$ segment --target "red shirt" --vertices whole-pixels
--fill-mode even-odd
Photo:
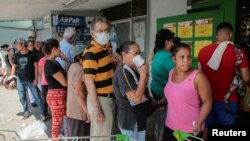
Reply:
[[[201,49],[198,56],[198,61],[200,62],[202,69],[203,72],[207,77],[210,83],[212,90],[212,92],[213,100],[218,101],[224,101],[224,96],[226,92],[229,88],[232,81],[235,75],[236,59],[236,53],[233,45],[229,43],[222,57],[222,59],[219,67],[217,71],[214,70],[210,68],[207,64],[213,53],[219,44],[216,43],[209,45]],[[244,51],[242,50],[243,55],[242,62],[240,65],[240,68],[248,68],[248,63],[246,55]],[[235,91],[234,91],[228,100],[231,102],[233,102],[237,101],[237,96]]]

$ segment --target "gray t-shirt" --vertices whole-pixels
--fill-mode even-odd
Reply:
[[[120,65],[119,65],[115,72],[115,74],[113,77],[113,81],[114,91],[118,108],[118,125],[123,129],[130,130],[134,131],[136,123],[138,127],[138,131],[142,131],[145,130],[146,126],[147,110],[147,101],[145,97],[143,98],[145,102],[139,103],[133,103],[135,102],[129,100],[126,95],[127,92],[132,90],[136,90],[138,86],[136,82],[134,77],[138,77],[137,78],[137,80],[139,80],[139,76],[138,72],[132,69],[133,73],[134,72],[135,76],[131,73],[131,70],[126,69],[127,65],[122,64]]]

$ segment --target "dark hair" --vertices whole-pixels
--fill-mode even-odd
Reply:
[[[188,48],[191,52],[191,48],[188,44],[180,42],[180,43],[174,45],[174,47],[172,49],[172,56],[175,56],[178,51],[182,48]]]
[[[45,44],[44,51],[47,55],[50,55],[53,48],[58,47],[59,47],[59,43],[58,40],[51,38],[53,39],[48,39]]]
[[[230,23],[226,22],[224,22],[220,23],[217,27],[216,32],[217,34],[219,30],[226,29],[232,32],[234,31],[232,30],[234,30],[232,25]]]
[[[26,40],[22,38],[19,38],[15,40],[14,43],[16,44],[20,44],[25,46],[26,48],[27,46],[27,41]]]
[[[82,53],[77,54],[79,55],[74,56],[74,63],[75,63],[79,62],[82,58]]]
[[[138,44],[134,41],[126,41],[122,43],[120,47],[116,49],[116,52],[120,55],[122,55],[122,52],[128,52],[130,48],[131,45]]]
[[[95,30],[94,29],[97,22],[107,23],[109,28],[110,28],[110,24],[109,20],[105,17],[101,16],[99,16],[95,17],[91,22],[90,27],[91,30]]]
[[[33,36],[29,36],[28,39],[32,38],[36,38]]]
[[[27,47],[29,43],[33,43],[34,46],[35,42],[30,40],[27,41]]]
[[[8,44],[4,44],[0,47],[3,48],[8,48],[10,46]]]
[[[165,47],[165,41],[168,40],[172,40],[174,36],[174,33],[167,29],[162,29],[158,31],[155,38],[154,54],[156,54],[157,51]]]

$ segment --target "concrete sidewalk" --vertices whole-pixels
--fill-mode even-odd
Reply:
[[[41,118],[38,108],[33,108],[29,103],[29,107],[32,115],[28,118],[27,119],[23,119],[23,114],[21,105],[19,101],[18,94],[16,90],[7,90],[2,86],[0,86],[0,130],[5,130],[19,131],[23,129],[27,126],[33,123],[37,120],[40,120]],[[38,136],[37,136],[33,139],[44,138],[50,138],[51,136],[50,129],[51,131],[51,121],[50,119],[45,122],[45,123],[47,127],[46,134]],[[6,138],[6,140],[10,139],[13,137],[17,137],[12,133],[2,132],[0,131],[0,141],[4,140],[3,139],[3,133]]]

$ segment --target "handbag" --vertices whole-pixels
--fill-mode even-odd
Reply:
[[[164,138],[165,128],[166,112],[166,109],[160,109],[156,111],[157,116],[156,118],[156,122],[154,128],[154,140],[157,141],[163,141]]]
[[[144,95],[147,100],[143,102],[140,102],[142,103],[135,105],[137,106],[132,106],[135,107],[137,110],[137,107],[141,107],[143,105],[147,107],[147,116],[149,116],[158,108],[158,104],[156,100],[152,97],[150,95],[149,90],[145,85],[145,90]],[[125,73],[124,68],[123,70],[123,74],[127,83],[129,86],[130,90],[133,90],[132,87],[129,82]]]
[[[235,113],[232,113],[229,106],[228,101],[228,99],[234,90],[236,90],[237,95],[240,97],[244,97],[246,93],[247,89],[244,83],[243,82],[240,72],[240,70],[239,66],[242,62],[242,52],[239,45],[235,45],[236,59],[236,65],[235,72],[236,72],[235,76],[230,85],[230,87],[227,91],[224,97],[225,106],[226,110],[227,111],[235,115]]]

